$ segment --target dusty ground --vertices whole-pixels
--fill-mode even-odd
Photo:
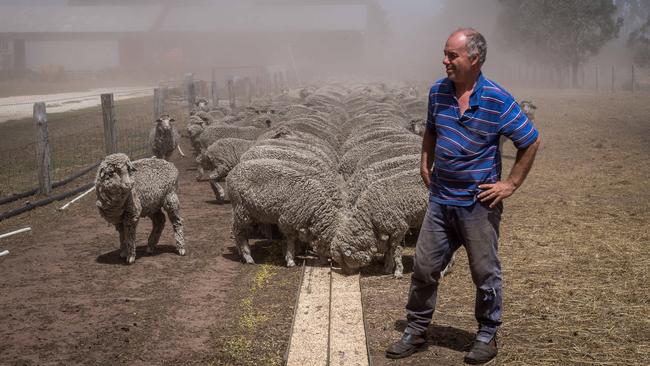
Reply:
[[[0,223],[0,233],[31,224],[35,232],[0,240],[0,247],[12,253],[0,259],[0,365],[59,364],[162,364],[279,365],[286,349],[301,269],[284,269],[277,243],[262,242],[252,246],[258,266],[240,266],[229,235],[230,206],[213,204],[211,189],[194,181],[190,161],[175,159],[181,173],[181,195],[189,253],[185,258],[173,254],[171,229],[165,228],[158,255],[142,255],[150,224],[145,218],[138,231],[139,257],[131,267],[118,261],[116,232],[100,219],[93,206],[93,197],[87,197],[66,214],[56,213],[57,203]],[[650,177],[650,169],[646,159],[650,151],[650,94],[580,94],[574,91],[519,91],[515,93],[518,99],[531,99],[538,105],[537,122],[544,140],[535,166],[523,187],[506,202],[500,246],[504,272],[504,323],[499,335],[500,355],[493,364],[650,365],[650,291],[647,271],[650,266],[650,191],[645,187]],[[431,327],[429,349],[401,362],[389,361],[382,356],[385,348],[401,334],[413,249],[407,248],[405,278],[397,280],[379,273],[379,265],[364,269],[361,280],[372,364],[459,365],[476,328],[473,317],[474,292],[463,249],[453,273],[441,284],[438,310]],[[505,172],[512,163],[513,151],[507,150]]]
[[[536,123],[543,137],[543,144],[534,167],[523,187],[512,197],[506,201],[500,243],[504,282],[504,302],[503,325],[499,335],[500,354],[494,364],[598,365],[650,365],[650,283],[648,273],[650,266],[650,193],[646,186],[650,179],[650,166],[647,161],[650,151],[650,94],[581,94],[575,91],[521,91],[514,93],[520,99],[532,99],[538,107]],[[454,365],[462,363],[463,352],[471,341],[476,328],[474,317],[474,293],[465,253],[462,248],[455,269],[440,286],[438,308],[429,331],[430,346],[427,350],[401,362],[389,361],[383,355],[384,349],[399,338],[404,328],[404,307],[407,295],[412,257],[406,257],[407,275],[401,280],[375,275],[372,268],[367,269],[362,284],[373,365],[430,365]],[[506,151],[504,171],[509,171],[514,154],[511,149]]]
[[[0,233],[30,225],[33,234],[22,234],[0,241],[0,248],[10,250],[10,255],[0,258],[0,365],[85,364],[107,365],[112,364],[223,364],[223,359],[254,360],[259,348],[268,353],[267,364],[280,364],[289,338],[292,310],[300,273],[299,268],[287,269],[281,266],[278,243],[263,243],[255,247],[254,254],[264,266],[242,266],[230,240],[231,206],[215,204],[209,186],[193,181],[197,171],[191,169],[190,159],[174,158],[181,173],[180,192],[188,251],[185,257],[176,256],[169,222],[164,232],[156,255],[144,256],[144,247],[151,225],[148,219],[142,219],[138,232],[138,257],[134,265],[125,265],[118,257],[117,233],[100,218],[94,206],[93,194],[84,198],[65,213],[56,212],[61,202],[0,222]],[[259,325],[270,326],[274,331],[260,330]],[[252,340],[265,340],[261,346]]]

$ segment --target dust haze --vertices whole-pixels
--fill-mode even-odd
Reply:
[[[426,84],[444,76],[442,50],[447,36],[458,27],[473,27],[484,34],[488,42],[488,55],[484,69],[487,74],[506,85],[533,84],[545,75],[545,64],[533,56],[521,53],[504,39],[497,26],[503,4],[496,0],[473,1],[375,0],[259,0],[237,1],[209,0],[175,1],[168,0],[114,1],[92,0],[1,0],[0,5],[0,66],[2,79],[28,78],[33,79],[82,78],[89,75],[98,80],[120,80],[136,83],[150,83],[179,78],[190,72],[203,79],[222,79],[233,76],[254,76],[262,70],[284,70],[286,77],[302,83],[331,78],[409,81]],[[601,73],[601,84],[612,66],[627,68],[633,63],[624,42],[630,31],[623,28],[618,38],[606,44],[599,54],[582,65],[582,84],[598,83],[596,73]]]

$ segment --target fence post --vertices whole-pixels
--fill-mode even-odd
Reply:
[[[244,87],[246,91],[246,100],[249,105],[252,104],[253,94],[253,86],[250,78],[245,76],[244,81]]]
[[[227,87],[229,95],[229,105],[231,109],[235,109],[236,107],[236,98],[235,94],[234,81],[232,77],[227,80]]]
[[[117,140],[116,123],[114,111],[114,99],[112,93],[101,94],[101,101],[103,118],[105,151],[106,155],[112,154],[117,152]]]
[[[39,188],[40,194],[49,195],[52,189],[50,171],[50,150],[48,130],[47,121],[46,106],[44,102],[34,103],[33,110],[33,116],[36,128],[36,134],[37,156]]]
[[[188,106],[190,112],[193,109],[195,101],[196,96],[195,83],[194,85],[193,75],[192,73],[188,73],[185,77],[185,85],[186,89]]]
[[[155,88],[154,91],[154,120],[159,118],[164,112],[164,101],[165,97],[164,93],[164,89],[160,88]]]

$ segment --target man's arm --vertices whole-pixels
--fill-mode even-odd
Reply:
[[[421,159],[420,172],[424,183],[427,188],[429,188],[431,181],[431,168],[435,159],[435,153],[436,133],[428,128],[426,128],[423,137],[422,149],[421,154]]]
[[[542,138],[538,136],[535,142],[523,149],[518,149],[515,162],[510,172],[509,177],[505,180],[499,181],[493,184],[482,184],[477,187],[483,190],[477,197],[481,202],[492,201],[488,207],[493,208],[499,202],[511,196],[521,185],[524,181],[532,166],[539,146]]]

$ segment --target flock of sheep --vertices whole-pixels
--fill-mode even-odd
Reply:
[[[221,106],[212,107],[204,100],[198,100],[188,122],[187,131],[199,168],[198,180],[209,182],[218,201],[231,202],[233,213],[232,233],[243,262],[254,263],[248,241],[252,239],[269,238],[276,232],[282,233],[286,264],[293,267],[296,248],[302,246],[324,259],[332,258],[348,274],[382,256],[386,272],[402,277],[402,248],[405,236],[419,228],[427,208],[428,192],[419,174],[423,119],[426,115],[426,101],[418,98],[411,87],[391,87],[381,84],[348,85],[333,83],[324,86],[304,88],[294,95],[287,93],[272,100],[256,102],[237,111]],[[178,172],[167,160],[177,147],[179,136],[169,116],[162,116],[152,131],[150,141],[156,157],[131,162],[124,154],[109,155],[100,166],[96,177],[97,204],[103,217],[115,226],[120,235],[121,255],[131,264],[135,258],[135,227],[140,217],[152,217],[154,227],[148,241],[148,250],[154,249],[164,225],[163,209],[172,221],[179,255],[185,253],[182,227],[177,196]]]

